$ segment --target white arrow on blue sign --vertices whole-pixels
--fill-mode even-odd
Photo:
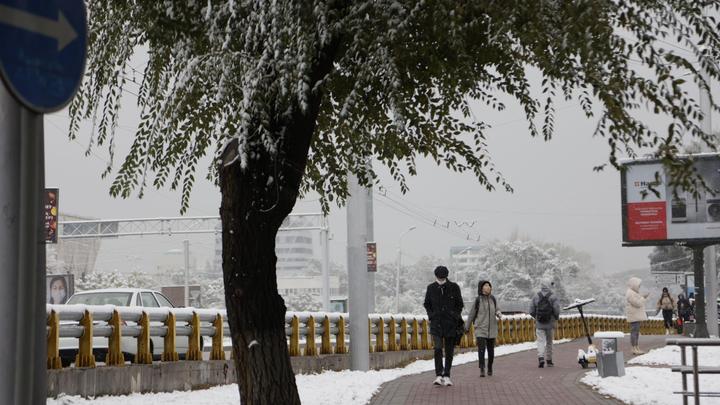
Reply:
[[[75,94],[84,74],[87,37],[87,20],[84,0],[0,0],[0,74],[13,95],[25,106],[39,113],[56,111],[64,107]]]

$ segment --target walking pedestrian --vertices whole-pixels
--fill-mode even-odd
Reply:
[[[690,320],[691,309],[691,305],[689,300],[685,296],[682,292],[678,296],[677,307],[678,313],[678,317],[685,321]]]
[[[648,295],[650,294],[646,293],[640,294],[641,279],[636,277],[631,277],[627,284],[625,312],[627,320],[631,327],[631,342],[633,354],[642,354],[646,353],[639,348],[639,338],[641,322],[648,319],[645,310],[645,306]]]
[[[656,307],[656,311],[662,310],[666,335],[670,335],[670,331],[673,327],[673,314],[677,308],[676,304],[667,287],[664,287],[660,298],[657,303]]]
[[[485,377],[485,352],[487,349],[487,376],[493,376],[494,349],[498,331],[498,327],[497,320],[501,318],[501,313],[497,307],[497,303],[496,299],[492,294],[492,285],[489,281],[483,280],[478,283],[478,294],[465,324],[465,332],[469,331],[472,324],[476,325],[474,331],[478,348],[478,357],[479,361],[480,377]]]
[[[560,307],[558,299],[554,296],[551,290],[555,283],[550,280],[547,280],[541,283],[541,289],[532,299],[530,310],[530,315],[535,319],[536,325],[537,346],[538,358],[538,367],[543,368],[546,363],[549,368],[554,366],[552,358],[553,333],[556,323],[560,316]]]
[[[445,266],[437,266],[434,271],[436,281],[428,285],[424,303],[430,323],[430,331],[433,341],[436,379],[432,382],[436,385],[453,386],[450,378],[455,344],[458,333],[462,333],[462,320],[461,313],[464,305],[459,286],[448,279],[449,271]],[[445,362],[443,366],[443,348]],[[460,331],[457,330],[460,325]]]

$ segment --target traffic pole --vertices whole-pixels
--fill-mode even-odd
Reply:
[[[44,148],[42,115],[31,112],[19,104],[4,85],[0,82],[0,271],[2,275],[0,286],[0,315],[8,327],[2,328],[0,335],[0,347],[4,348],[6,355],[0,357],[0,403],[17,405],[26,404],[40,405],[46,402],[47,383],[46,368],[47,351],[45,325],[46,321],[45,300],[45,250],[42,217],[42,190],[44,186]]]
[[[347,251],[348,273],[348,294],[350,345],[351,370],[369,371],[368,294],[367,249],[367,212],[365,190],[359,183],[357,177],[349,172],[348,177],[349,195],[346,208],[347,216]]]

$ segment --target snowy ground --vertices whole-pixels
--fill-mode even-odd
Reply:
[[[308,405],[363,405],[367,403],[382,384],[400,377],[434,370],[434,360],[420,360],[402,368],[363,372],[351,371],[327,371],[319,374],[297,375],[296,379],[302,403]],[[117,405],[131,403],[135,405],[236,405],[240,402],[237,386],[233,384],[199,391],[152,394],[135,394],[127,396],[111,396],[88,399],[67,396],[47,400],[47,405]],[[536,348],[534,342],[498,346],[495,351],[496,357]],[[477,352],[470,352],[456,356],[453,364],[458,365],[477,361]],[[570,341],[566,339],[555,343],[564,343]]]
[[[682,397],[672,392],[682,390],[681,375],[670,370],[671,365],[680,365],[680,348],[676,346],[668,346],[650,351],[644,355],[636,357],[629,361],[625,376],[600,378],[596,371],[590,371],[582,378],[582,382],[595,388],[602,394],[614,397],[626,403],[636,405],[674,405],[682,402]],[[700,366],[720,366],[720,347],[700,347],[698,353]],[[700,375],[700,391],[711,391],[720,392],[720,378],[716,375]],[[720,405],[720,398],[702,398],[701,403],[711,405],[715,404]],[[688,385],[692,391],[692,376],[688,376]],[[688,364],[692,364],[690,351],[688,348]]]

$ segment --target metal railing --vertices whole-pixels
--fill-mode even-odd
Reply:
[[[679,346],[681,351],[681,366],[672,366],[671,371],[681,373],[682,377],[682,391],[673,393],[683,395],[683,404],[688,405],[688,397],[693,396],[695,405],[700,405],[700,397],[720,397],[720,392],[701,392],[699,386],[699,374],[720,374],[720,367],[700,367],[698,363],[698,346],[710,347],[713,346],[720,347],[720,339],[698,338],[674,338],[666,340],[666,345],[672,345]],[[692,351],[692,357],[693,363],[691,367],[687,365],[686,347],[690,346]],[[688,373],[693,375],[693,391],[688,391],[687,377]]]
[[[93,348],[93,337],[104,337],[108,339],[107,352],[104,363],[108,366],[120,366],[126,362],[119,343],[122,337],[136,337],[137,348],[132,363],[150,364],[153,360],[150,350],[150,337],[163,337],[162,361],[177,361],[176,336],[188,336],[188,347],[185,360],[202,360],[201,340],[204,336],[212,338],[209,360],[225,360],[223,336],[229,335],[226,312],[222,310],[183,308],[178,309],[72,305],[47,305],[47,317],[48,369],[62,368],[59,350],[59,338],[69,337],[78,339],[75,367],[95,367]],[[348,352],[348,314],[334,313],[303,313],[287,312],[285,319],[285,329],[290,356],[310,356],[330,354],[343,354]],[[431,350],[432,346],[428,317],[408,315],[399,316],[374,314],[368,318],[370,348],[372,352],[416,350]],[[535,341],[535,320],[527,315],[510,315],[498,320],[497,345]],[[590,332],[613,330],[629,331],[629,326],[624,317],[614,316],[591,315],[586,317]],[[554,334],[559,339],[574,339],[585,335],[579,315],[561,316]],[[662,319],[652,319],[642,323],[641,331],[645,334],[664,334]],[[460,348],[469,348],[475,345],[474,326],[461,339]],[[163,324],[154,327],[151,322]]]

